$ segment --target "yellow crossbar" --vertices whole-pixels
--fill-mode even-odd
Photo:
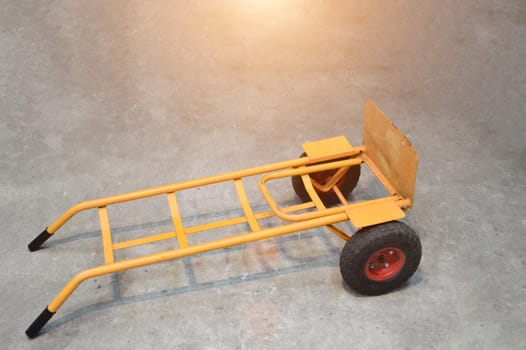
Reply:
[[[237,192],[241,206],[248,221],[250,227],[253,232],[261,231],[259,225],[257,222],[253,212],[249,204],[247,196],[241,179],[235,179],[234,181]]]
[[[107,264],[113,263],[114,259],[112,241],[108,216],[106,207],[99,207],[98,211],[100,222],[102,238],[103,247],[105,262]]]
[[[170,210],[175,230],[177,238],[180,248],[188,247],[188,244],[184,228],[178,206],[176,197],[175,192],[172,192],[167,194]]]

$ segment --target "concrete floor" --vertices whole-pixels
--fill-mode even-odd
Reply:
[[[2,349],[107,349],[144,348],[211,349],[305,348],[324,349],[526,349],[526,199],[526,3],[522,1],[279,1],[17,1],[0,0],[0,219],[2,223],[0,340]],[[88,199],[293,158],[300,154],[302,142],[344,134],[355,144],[361,144],[362,109],[365,98],[372,98],[412,140],[420,155],[415,208],[406,220],[421,236],[424,251],[421,266],[405,288],[381,297],[362,297],[343,286],[337,262],[343,242],[321,229],[87,281],[74,293],[34,341],[26,338],[24,330],[74,274],[103,262],[96,211],[78,215],[39,251],[29,254],[25,245],[72,204]],[[109,208],[116,241],[170,229],[171,223],[164,198]],[[218,187],[183,195],[183,213],[187,224],[239,213],[230,188]],[[120,259],[174,246],[172,241],[116,254]],[[265,204],[254,187],[246,189],[255,207]],[[294,192],[286,185],[279,200],[294,201]],[[366,192],[371,183],[366,176],[357,191]]]

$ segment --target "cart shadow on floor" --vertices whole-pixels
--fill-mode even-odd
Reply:
[[[276,246],[279,258],[286,262],[285,267],[274,266],[268,262],[265,256],[265,252],[258,252],[255,256],[257,265],[250,269],[264,271],[244,273],[238,276],[209,280],[205,282],[200,282],[195,273],[192,261],[201,257],[232,253],[241,254],[246,245],[237,246],[179,259],[183,263],[185,276],[187,281],[186,285],[170,289],[165,289],[137,295],[127,296],[122,296],[121,280],[123,272],[111,274],[111,300],[94,303],[80,308],[52,321],[42,330],[42,335],[90,313],[119,306],[149,301],[167,297],[239,284],[252,281],[263,280],[285,275],[327,267],[338,268],[340,250],[343,244],[339,245],[337,240],[323,228],[318,228],[303,232],[274,238],[269,240]],[[305,246],[309,239],[315,239],[323,244],[323,254],[313,256],[303,256],[293,251],[288,243],[295,241],[304,241]],[[59,245],[87,239],[100,237],[100,231],[92,231],[57,239],[46,244],[49,249]],[[171,223],[170,219],[134,225],[112,228],[113,233],[118,234],[140,229],[141,230],[153,228]],[[232,211],[225,211],[225,213],[204,214],[206,215],[223,215]],[[169,264],[169,261],[162,264]]]
[[[182,272],[186,280],[186,284],[177,287],[150,292],[128,296],[123,295],[122,280],[123,272],[111,274],[110,291],[111,299],[81,307],[61,317],[50,322],[43,330],[43,334],[49,332],[90,313],[119,306],[151,301],[173,296],[261,280],[322,268],[339,268],[339,255],[344,244],[322,227],[289,235],[272,238],[264,241],[272,242],[275,248],[270,254],[278,254],[278,258],[281,263],[276,265],[262,246],[254,243],[221,249],[179,259],[183,266]],[[243,254],[242,250],[249,246],[255,247],[255,252],[252,257],[254,265],[250,266],[240,275],[219,278],[215,275],[209,280],[196,277],[193,260],[203,257],[211,257],[222,258],[221,254],[226,257],[229,253]],[[112,228],[112,233],[117,236],[139,230],[151,230],[172,224],[171,219],[147,222],[137,225],[131,225]],[[61,245],[87,239],[99,238],[101,234],[100,229],[53,240],[47,244],[48,249]],[[195,221],[226,216],[239,215],[239,209],[229,209],[221,212],[207,213],[185,218],[182,220]],[[418,270],[411,280],[400,287],[399,292],[422,281],[422,275]],[[354,297],[364,297],[348,287],[342,280],[341,288]],[[319,246],[314,255],[309,253],[309,243],[314,239]],[[304,248],[293,248],[289,243],[299,242]],[[351,226],[347,223],[343,229],[349,233]],[[256,210],[267,209],[262,206],[255,206]],[[204,269],[215,269],[213,265]]]

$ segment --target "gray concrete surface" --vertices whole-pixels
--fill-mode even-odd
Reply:
[[[525,213],[526,179],[526,3],[522,1],[256,1],[1,1],[0,6],[0,212],[1,232],[0,336],[2,349],[113,349],[136,348],[219,349],[379,349],[526,349],[526,224]],[[96,213],[80,214],[37,252],[29,253],[25,245],[71,204],[84,200],[296,157],[304,141],[345,134],[355,145],[361,142],[362,108],[365,98],[372,98],[414,142],[420,157],[415,209],[406,221],[420,233],[425,253],[420,268],[405,288],[381,297],[361,297],[342,285],[337,259],[343,242],[321,229],[87,281],[74,293],[34,341],[28,340],[23,331],[75,273],[103,262]],[[109,208],[116,241],[162,230],[171,225],[164,198]],[[187,223],[237,214],[230,188],[217,187],[184,195],[184,216]],[[172,241],[116,254],[121,258],[174,246]],[[255,188],[247,189],[254,206],[264,205]],[[285,185],[279,200],[294,201],[294,193]],[[365,192],[370,184],[366,178],[357,191]]]

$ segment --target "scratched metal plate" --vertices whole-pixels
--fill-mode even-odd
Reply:
[[[372,101],[368,100],[365,105],[364,126],[364,137],[363,142],[366,147],[366,154],[379,169],[400,195],[413,201],[416,178],[416,174],[418,159],[416,150],[407,138],[384,114]]]

